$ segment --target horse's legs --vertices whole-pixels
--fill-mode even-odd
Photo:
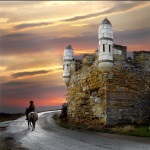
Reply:
[[[33,126],[32,127],[32,131],[35,130],[35,122],[32,122]]]
[[[29,124],[30,126],[29,118],[28,120],[28,130],[29,128]]]

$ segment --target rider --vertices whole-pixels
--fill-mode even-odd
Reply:
[[[26,115],[26,120],[28,120],[28,114],[31,112],[35,112],[35,107],[33,103],[35,103],[33,101],[29,101],[30,105],[29,108],[26,108],[26,113],[25,111]]]

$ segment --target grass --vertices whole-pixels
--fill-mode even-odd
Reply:
[[[80,125],[74,126],[69,124],[66,119],[60,119],[59,115],[55,115],[54,118],[55,122],[59,125],[65,128],[72,129],[78,129],[92,131],[100,132],[105,133],[110,133],[124,135],[128,135],[142,137],[150,137],[150,126],[143,126],[141,125],[142,126],[130,125],[121,126],[111,127],[105,127],[105,126],[97,128],[96,126],[96,128],[92,127],[90,128],[86,126]]]
[[[129,135],[143,137],[150,137],[150,128],[149,130],[150,127],[148,126],[136,126],[126,125],[128,126],[120,127],[110,128],[110,132],[113,133],[121,134],[125,135]]]
[[[135,127],[135,128],[131,134],[133,135],[140,136],[150,137],[150,132],[149,127]]]

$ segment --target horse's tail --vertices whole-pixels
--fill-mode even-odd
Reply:
[[[33,112],[29,113],[29,118],[30,120],[28,121],[35,122],[38,120],[38,114],[36,112]]]
[[[35,111],[34,113],[34,118],[33,116],[34,121],[37,121],[38,119],[38,115]]]

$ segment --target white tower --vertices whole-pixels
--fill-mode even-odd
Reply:
[[[71,46],[72,45],[68,45],[64,51],[63,64],[63,79],[67,86],[68,86],[70,79],[71,65],[74,60],[74,52]]]
[[[111,23],[106,17],[101,23],[99,27],[98,35],[99,45],[99,58],[98,56],[99,64],[99,68],[106,69],[108,69],[112,67],[113,65],[113,32]]]

